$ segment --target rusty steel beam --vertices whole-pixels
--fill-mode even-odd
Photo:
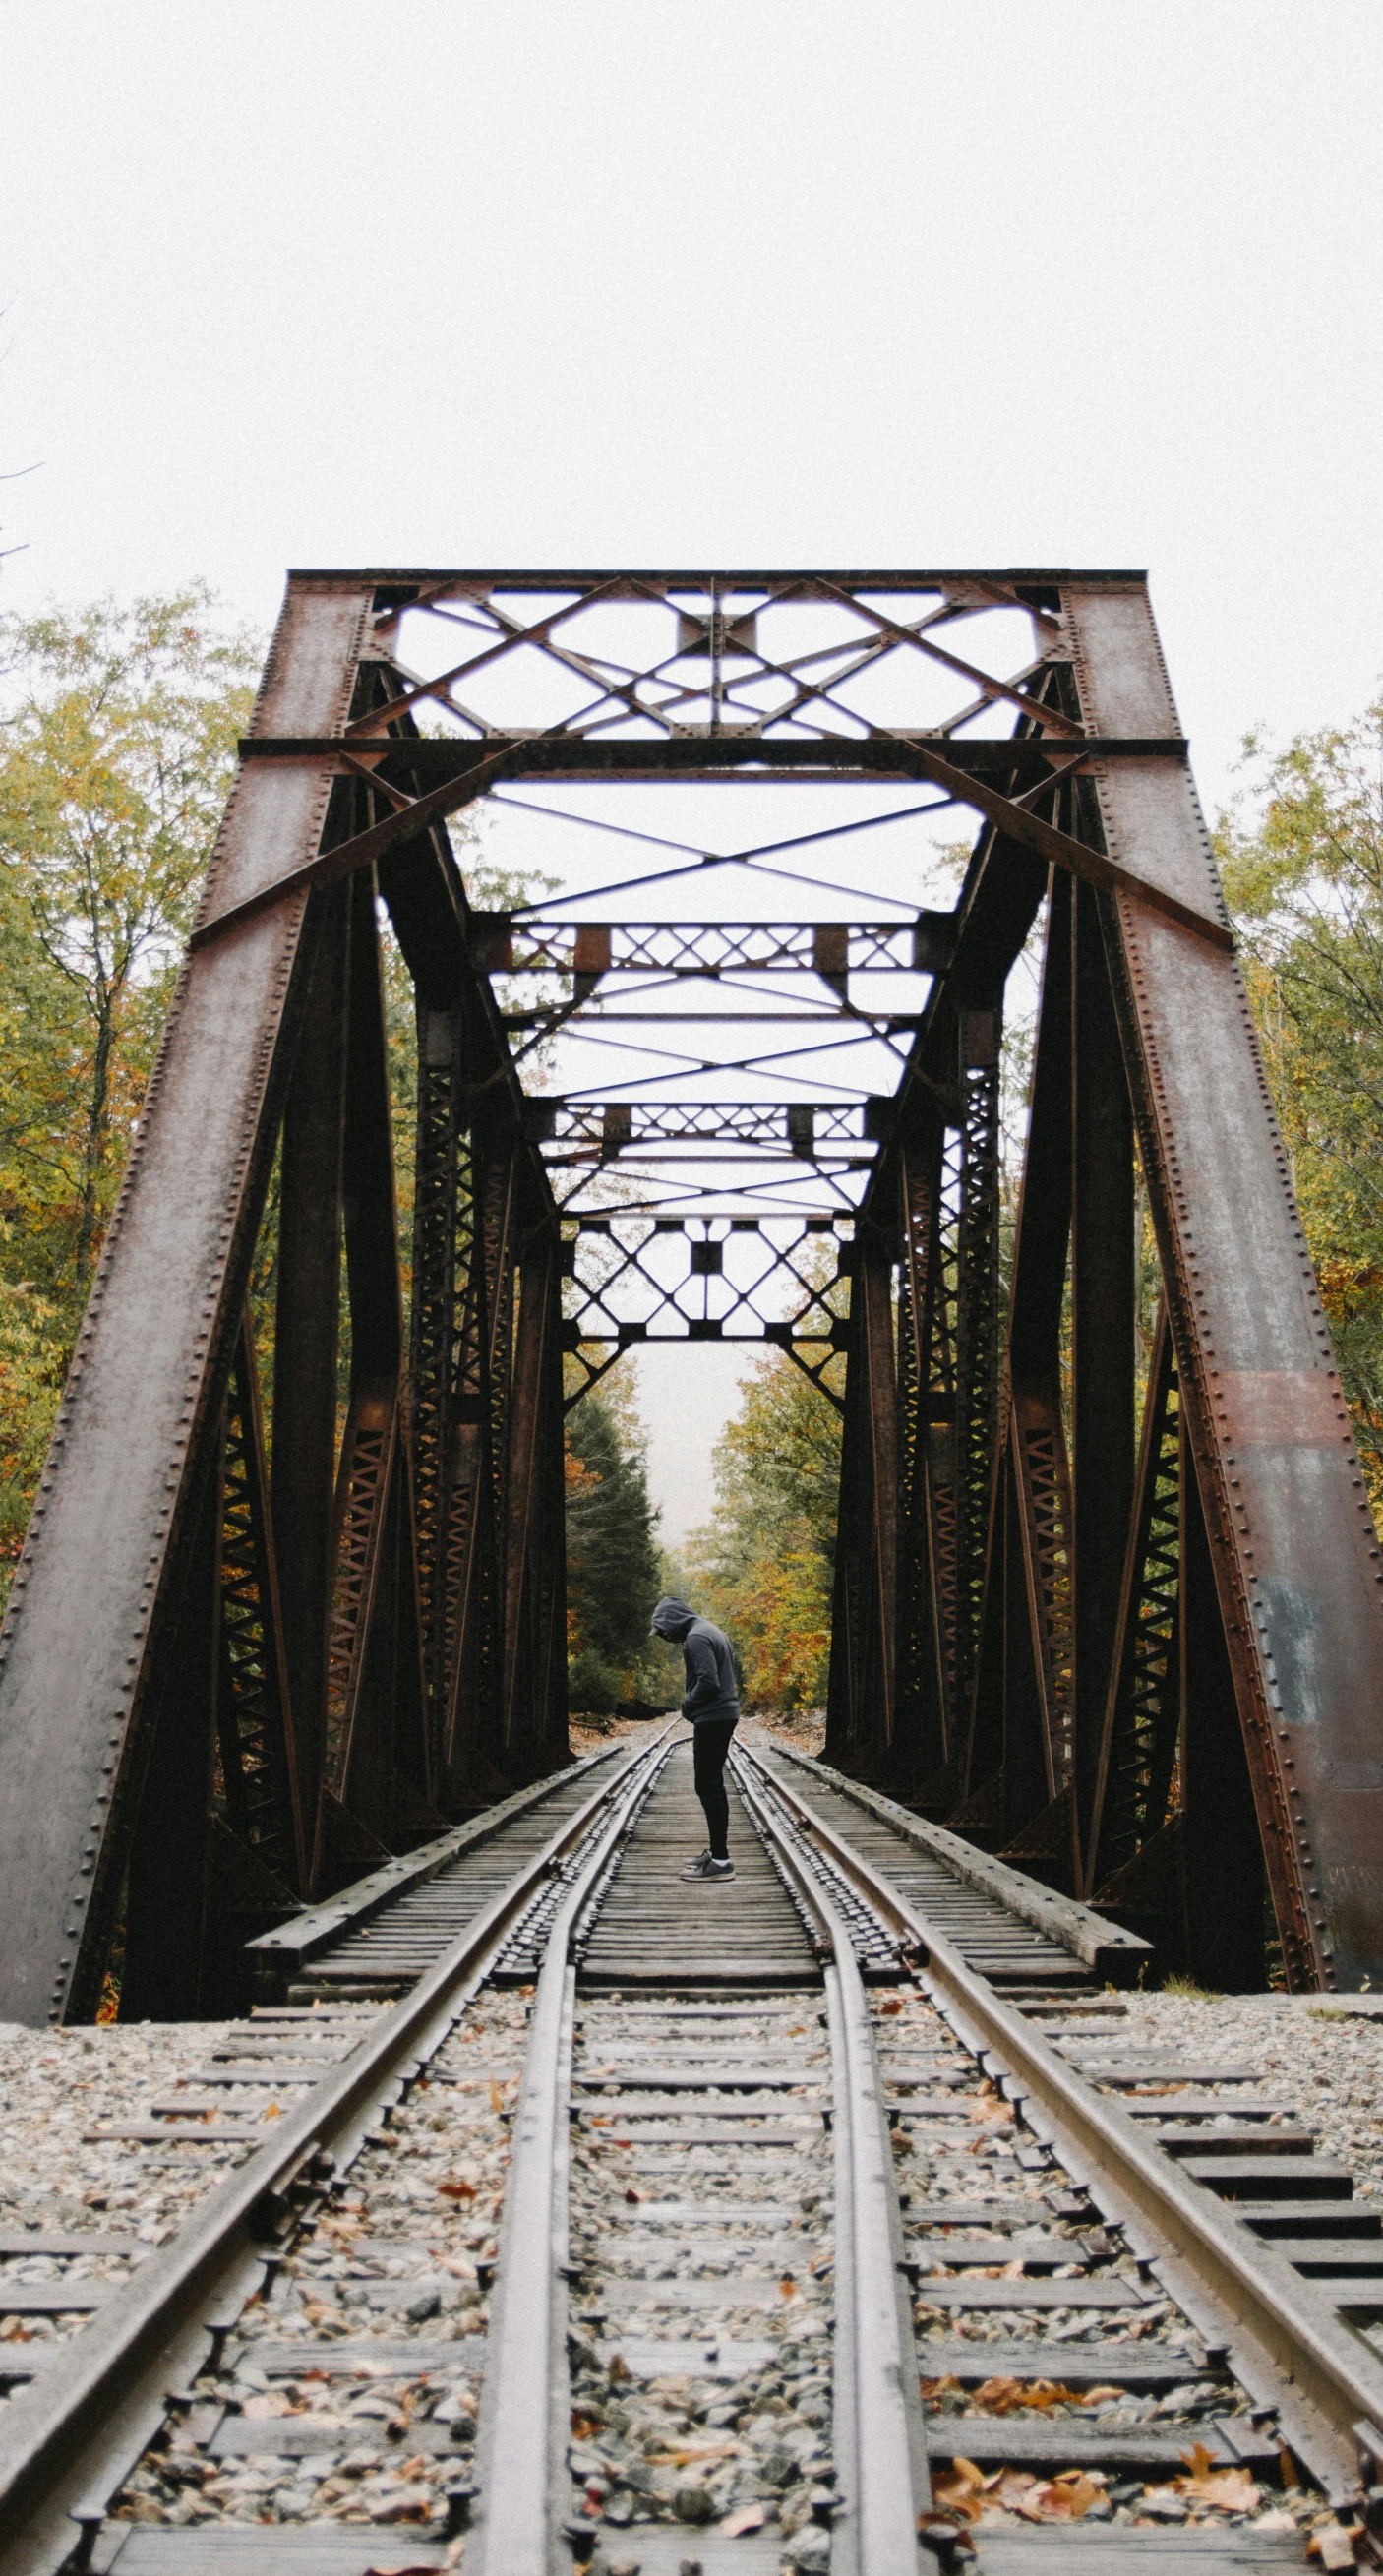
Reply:
[[[832,1640],[827,1716],[827,1748],[847,1749],[862,1776],[890,1770],[894,1735],[898,1457],[893,1320],[891,1310],[891,1242],[870,1226],[856,1236],[843,1425],[839,1531],[834,1578]]]
[[[1134,1486],[1136,1427],[1135,1205],[1132,1118],[1101,920],[1101,899],[1084,887],[1073,889],[1071,1143],[1071,1443],[1072,1521],[1070,1533],[1071,1697],[1076,1893],[1080,1893],[1080,1852],[1087,1843],[1104,1715],[1108,1698]]]
[[[1242,978],[1234,962],[1116,898],[1122,1019],[1201,1507],[1285,1969],[1292,1986],[1354,1985],[1377,1969],[1383,1947],[1383,1565],[1281,1137],[1276,1126]],[[1064,595],[1083,714],[1097,728],[1177,731],[1177,720],[1144,585],[1074,588]],[[1188,775],[1134,762],[1097,778],[1104,835],[1123,851],[1146,850],[1166,883],[1200,907],[1220,900],[1208,842]]]
[[[392,798],[390,812],[270,883],[227,903],[199,922],[191,940],[195,949],[212,944],[263,911],[310,888],[329,885],[378,862],[396,844],[438,824],[509,778],[544,773],[545,765],[527,743],[503,742],[481,749],[460,775],[426,789],[400,808]],[[1116,890],[1222,950],[1232,951],[1233,939],[1226,922],[1190,903],[1149,874],[1145,876],[1036,815],[1029,808],[933,750],[921,735],[895,736],[894,776],[919,777],[945,789],[952,802],[972,805],[1012,841],[1102,890]],[[571,747],[581,736],[565,737],[565,777],[587,774]],[[298,756],[320,760],[325,746],[317,741]],[[735,767],[749,756],[749,747],[741,742]],[[700,742],[701,765],[710,767],[706,743]],[[838,776],[845,765],[837,759],[831,773]],[[354,772],[358,766],[352,758],[342,768]],[[771,745],[767,743],[754,742],[756,753]]]
[[[152,1749],[144,1740],[164,1625],[176,1626],[178,1562],[196,1563],[194,1468],[207,1426],[219,1418],[264,1186],[271,1096],[286,1075],[301,997],[304,903],[298,898],[183,968],[120,1199],[111,1223],[4,1629],[0,1740],[6,1790],[0,1813],[0,2012],[24,2022],[93,2011]],[[295,586],[284,606],[255,716],[256,729],[329,731],[346,719],[371,606],[370,585]],[[244,769],[238,779],[210,875],[206,906],[237,900],[298,864],[320,845],[332,783],[326,763]]]

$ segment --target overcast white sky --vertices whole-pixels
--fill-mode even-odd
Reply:
[[[932,0],[393,0],[238,0],[8,0],[0,50],[0,470],[42,469],[0,488],[4,601],[15,607],[208,577],[238,612],[267,625],[288,564],[1146,565],[1203,793],[1217,802],[1250,722],[1287,732],[1359,710],[1383,672],[1379,281],[1383,15],[1376,0],[1001,0],[961,9]],[[709,1444],[733,1397],[735,1362],[706,1350],[646,1366],[656,1485],[673,1536],[709,1506]]]

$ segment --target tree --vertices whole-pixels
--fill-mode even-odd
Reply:
[[[0,727],[0,846],[11,934],[34,941],[37,953],[18,1006],[26,1030],[33,1116],[7,1121],[12,1157],[37,1185],[37,1199],[66,1215],[65,1273],[74,1300],[84,1297],[164,1013],[175,957],[188,928],[227,791],[236,739],[248,719],[258,652],[247,637],[216,634],[208,590],[198,584],[178,596],[3,622],[3,650],[18,689]],[[55,1035],[62,1052],[45,1083],[32,1059]],[[53,1113],[55,1087],[69,1105],[63,1132],[39,1124]]]
[[[249,710],[259,651],[248,636],[220,630],[209,591],[200,583],[175,596],[0,621],[0,655],[6,683],[0,708],[0,1556],[16,1554],[105,1226],[124,1169],[183,939],[190,924]]]
[[[634,1693],[648,1638],[651,1615],[661,1587],[661,1562],[654,1536],[655,1515],[650,1506],[642,1444],[631,1424],[630,1408],[591,1394],[571,1413],[567,1435],[567,1510],[570,1691],[574,1708],[608,1712]]]
[[[786,1354],[774,1352],[742,1383],[744,1402],[715,1448],[717,1516],[693,1541],[692,1576],[699,1604],[729,1632],[740,1662],[746,1702],[776,1708],[820,1704],[825,1696],[831,1629],[831,1603],[841,1446],[841,1418]],[[834,1362],[833,1383],[843,1374],[843,1363]]]
[[[1375,1511],[1383,1501],[1383,705],[1381,699],[1354,726],[1299,737],[1275,753],[1250,736],[1244,759],[1257,808],[1246,822],[1243,801],[1220,819],[1216,841],[1266,1064]]]

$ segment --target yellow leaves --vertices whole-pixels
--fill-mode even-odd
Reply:
[[[1228,2512],[1255,2512],[1260,2500],[1259,2488],[1243,2469],[1235,2467],[1217,2470],[1214,2466],[1214,2455],[1201,2443],[1196,2443],[1190,2451],[1181,2455],[1191,2473],[1172,2481],[1172,2490],[1190,2504],[1205,2505]]]
[[[501,2114],[505,2107],[504,2099],[499,2085],[492,2076],[488,2082],[489,2097],[492,2110],[497,2116]]]
[[[950,2473],[932,2473],[933,2503],[948,2514],[967,2522],[980,2521],[984,2510],[987,2485],[997,2486],[999,2477],[987,2482],[983,2472],[972,2462],[958,2455],[954,2459]]]
[[[967,2521],[978,2521],[982,2515],[987,2482],[983,2472],[972,2462],[958,2455],[954,2458],[950,2473],[932,2473],[933,2501],[945,2511]]]
[[[1046,2380],[1024,2382],[1012,2377],[1001,2376],[985,2380],[975,2392],[975,2405],[983,2413],[1000,2416],[1022,2409],[1044,2411],[1057,2404],[1090,2404],[1095,2396],[1112,2394],[1106,2389],[1083,2396],[1062,2383]],[[924,2395],[929,2384],[924,2383]]]
[[[1336,2576],[1336,2572],[1352,2569],[1356,2563],[1350,2533],[1337,2521],[1333,2521],[1312,2532],[1306,2555],[1326,2571],[1326,2576]]]
[[[680,2468],[744,2456],[744,2446],[732,2439],[649,2451],[645,2455],[651,2465],[673,2466]]]
[[[1032,2483],[1027,2494],[1014,2499],[1012,2507],[1027,2519],[1038,2522],[1079,2521],[1103,2495],[1103,2480],[1097,2482],[1083,2471],[1064,2472],[1051,2480]],[[1011,2474],[1005,2481],[1006,2485],[1017,2484]]]
[[[972,2462],[957,2454],[949,2474],[932,2474],[933,2500],[946,2513],[966,2522],[979,2522],[987,2511],[1013,2512],[1030,2521],[1040,2523],[1080,2521],[1104,2495],[1104,2480],[1080,2470],[1068,2470],[1046,2479],[1005,2467],[987,2476]]]
[[[798,2285],[794,2276],[786,2272],[779,2281],[779,2294],[785,2301],[789,2301],[798,2295]]]
[[[1013,2110],[997,2093],[991,2079],[985,2079],[977,2094],[966,2097],[966,2114],[972,2122],[992,2127],[1012,2125]]]

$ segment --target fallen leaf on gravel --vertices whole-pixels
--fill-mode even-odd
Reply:
[[[723,2458],[743,2456],[743,2445],[733,2440],[663,2449],[644,2454],[651,2464],[675,2465],[679,2467]]]
[[[1080,2520],[1102,2495],[1103,2488],[1082,2471],[1071,2471],[1039,2484],[1026,2500],[1017,2504],[1016,2509],[1026,2518],[1042,2522]]]
[[[278,2118],[284,2115],[282,2106],[272,2100],[266,2107],[262,2115],[265,2121]]]
[[[950,2475],[932,2475],[933,2500],[946,2511],[970,2522],[981,2517],[986,2482],[982,2472],[971,2462],[955,2457]]]
[[[492,2111],[498,2115],[503,2111],[504,2103],[500,2088],[492,2076],[489,2080],[489,2093]]]
[[[1003,2415],[1017,2408],[1027,2408],[1042,2411],[1058,2403],[1085,2404],[1088,2400],[1064,2384],[1045,2380],[1027,2381],[1001,2376],[984,2381],[975,2391],[975,2405],[987,2413]],[[938,2388],[959,2383],[937,2383]]]
[[[785,2274],[779,2281],[780,2296],[786,2300],[791,2300],[797,2293],[797,2284],[792,2274]]]
[[[1307,2546],[1307,2556],[1317,2561],[1327,2572],[1350,2569],[1355,2565],[1351,2536],[1338,2522],[1331,2522],[1313,2532]]]
[[[990,2089],[987,2093],[983,2090],[977,2095],[969,2097],[967,2101],[967,2115],[971,2121],[993,2126],[1011,2124],[1013,2117],[1012,2108]]]
[[[455,2200],[464,2200],[473,2199],[476,2195],[475,2186],[464,2180],[446,2180],[437,2184],[436,2188],[439,2194]]]
[[[765,2522],[765,2509],[762,2503],[754,2502],[736,2509],[722,2518],[717,2527],[724,2536],[737,2537],[761,2529]]]
[[[986,2481],[985,2502],[1013,2511],[1023,2511],[1042,2482],[1034,2474],[1003,2468]]]
[[[1260,2492],[1253,2480],[1240,2467],[1217,2471],[1213,2466],[1213,2454],[1201,2443],[1196,2443],[1190,2452],[1181,2455],[1191,2472],[1190,2476],[1171,2481],[1175,2490],[1185,2498],[1230,2512],[1256,2512],[1260,2502]]]

